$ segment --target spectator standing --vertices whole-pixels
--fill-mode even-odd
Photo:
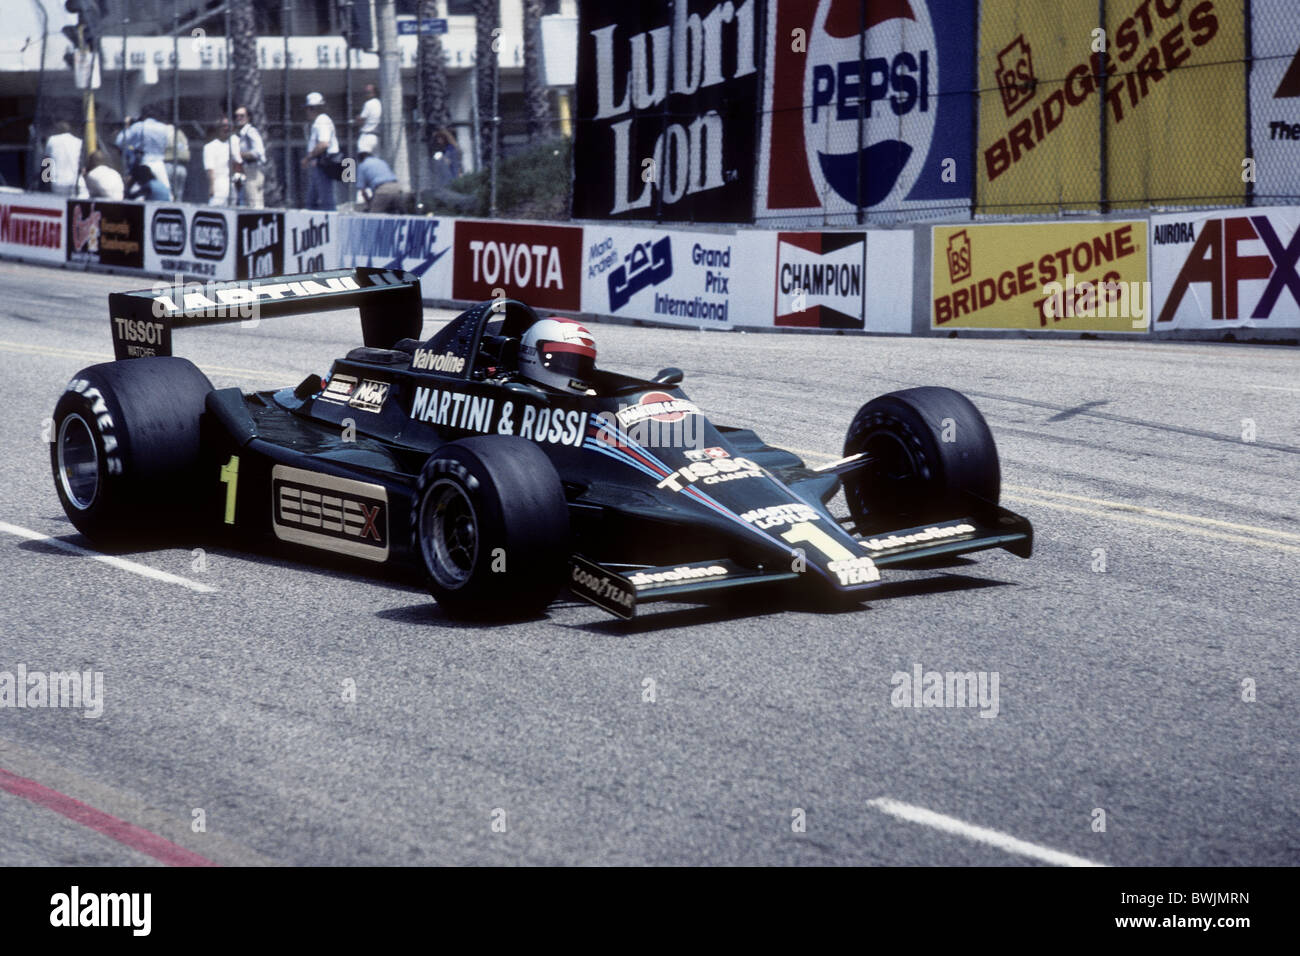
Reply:
[[[143,163],[138,163],[132,170],[125,195],[125,199],[155,201],[170,201],[171,197],[169,188],[157,179],[151,166]]]
[[[300,165],[309,170],[307,189],[306,208],[319,211],[332,211],[336,208],[334,180],[326,170],[325,163],[332,165],[339,163],[340,149],[334,123],[325,111],[325,99],[319,92],[310,92],[306,99],[306,109],[309,121],[307,140],[307,154]]]
[[[48,162],[48,180],[52,193],[74,198],[78,191],[78,176],[81,165],[81,157],[83,141],[72,133],[69,124],[65,121],[59,121],[56,125],[56,133],[48,138],[45,151],[45,158]]]
[[[231,124],[225,116],[210,126],[209,132],[212,137],[203,149],[203,161],[208,181],[208,205],[223,206],[230,204],[231,170],[234,152],[231,136]]]
[[[95,199],[99,198],[119,201],[124,198],[125,188],[123,179],[119,172],[111,165],[105,152],[97,149],[90,154],[88,161],[88,169],[84,176],[90,198]]]
[[[115,139],[115,144],[123,151],[126,167],[134,172],[134,168],[141,162],[153,171],[153,176],[168,193],[166,199],[171,199],[170,180],[168,176],[164,156],[168,149],[170,140],[170,128],[158,120],[154,111],[152,108],[146,110],[143,117],[137,120],[127,117],[125,129]]]
[[[238,192],[238,205],[259,209],[264,206],[264,168],[267,161],[264,144],[261,134],[251,122],[247,106],[239,106],[235,112],[235,150],[240,161],[243,180]]]
[[[176,201],[183,201],[190,157],[188,138],[178,125],[165,124],[168,131],[168,140],[164,158],[171,186],[173,197]]]
[[[404,211],[404,194],[391,167],[381,158],[375,155],[362,153],[359,157],[357,184],[359,195],[366,201],[362,211],[373,213],[400,213]]]
[[[379,141],[378,131],[382,118],[383,107],[374,84],[366,84],[364,91],[367,98],[357,119],[360,127],[357,143],[358,156],[368,153],[373,155],[377,152]]]
[[[451,130],[444,127],[436,132],[434,137],[435,185],[443,186],[462,175],[461,155],[455,135]]]

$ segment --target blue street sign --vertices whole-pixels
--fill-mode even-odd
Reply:
[[[425,35],[446,34],[448,30],[447,20],[443,18],[427,18],[420,21],[420,27],[419,32]],[[417,31],[417,21],[413,19],[401,19],[397,24],[399,35],[415,35]]]

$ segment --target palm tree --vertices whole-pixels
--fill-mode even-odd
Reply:
[[[475,76],[477,96],[479,154],[483,168],[492,167],[495,157],[495,142],[496,76],[497,53],[494,47],[499,47],[500,25],[499,0],[474,0],[474,10],[476,21],[476,45]]]
[[[409,190],[411,180],[405,129],[405,111],[401,72],[401,57],[398,45],[394,0],[378,0],[376,9],[380,66],[379,84],[383,108],[381,124],[381,147],[403,190]]]
[[[230,0],[231,62],[235,106],[243,105],[248,108],[250,122],[269,139],[269,130],[257,54],[257,34],[252,0]],[[265,204],[269,206],[282,206],[283,194],[275,164],[263,163]]]
[[[434,151],[434,139],[438,130],[448,126],[450,122],[444,49],[439,35],[420,32],[418,54],[419,74],[417,81],[421,93],[424,123],[423,144],[426,156]],[[417,18],[421,21],[438,16],[438,4],[431,0],[421,0]]]
[[[550,130],[550,107],[548,93],[542,73],[541,48],[541,19],[543,7],[542,0],[523,0],[523,32],[524,66],[523,84],[525,104],[527,115],[527,136],[530,143],[549,138]]]

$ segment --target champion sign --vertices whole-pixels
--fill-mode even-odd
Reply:
[[[974,22],[974,0],[900,0],[862,5],[856,0],[823,0],[815,5],[797,0],[775,0],[768,19],[771,72],[760,161],[759,215],[814,215],[855,213],[858,207],[915,218],[917,214],[939,215],[970,200],[971,182],[968,160],[972,132],[970,99],[957,94],[974,88],[974,59],[969,40],[958,30],[939,30],[937,24]],[[790,37],[806,36],[806,51]]]
[[[864,297],[866,262],[866,234],[856,233],[778,233],[775,325],[785,327],[860,329],[864,327]]]
[[[578,120],[574,151],[575,176],[574,218],[624,218],[675,221],[747,221],[752,218],[754,119],[758,104],[757,17],[762,0],[678,0],[674,5],[631,4],[618,0],[583,0],[579,12]]]

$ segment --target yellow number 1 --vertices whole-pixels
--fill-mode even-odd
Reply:
[[[239,459],[238,455],[232,455],[227,464],[220,469],[220,481],[227,485],[224,524],[235,524],[237,484],[238,479]]]
[[[851,560],[855,555],[821,528],[810,522],[800,522],[791,526],[789,530],[780,534],[782,538],[792,544],[804,542],[819,550],[829,561]]]

